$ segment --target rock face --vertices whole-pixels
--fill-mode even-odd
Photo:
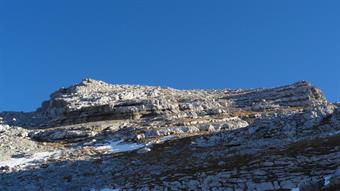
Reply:
[[[0,190],[100,190],[106,188],[125,190],[290,190],[296,188],[302,190],[340,190],[339,177],[340,153],[340,105],[329,103],[319,89],[304,81],[281,87],[261,89],[215,90],[178,90],[169,88],[129,85],[113,85],[87,78],[80,83],[57,91],[34,112],[29,113],[9,112],[0,112]]]

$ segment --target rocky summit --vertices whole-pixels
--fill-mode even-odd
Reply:
[[[86,79],[78,84],[57,90],[34,112],[0,112],[0,191],[8,191],[62,191],[66,190],[83,191],[126,190],[194,190],[233,191],[252,190],[256,191],[275,190],[295,190],[305,191],[328,190],[340,190],[340,103],[329,103],[318,88],[305,81],[301,81],[288,85],[274,88],[203,90],[179,90],[171,88],[133,85],[114,85],[90,79]]]

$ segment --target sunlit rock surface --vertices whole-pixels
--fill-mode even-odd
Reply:
[[[87,79],[68,88],[62,88],[57,91],[34,112],[0,112],[0,190],[153,190],[340,190],[340,103],[328,103],[319,89],[304,81],[276,88],[207,90],[178,90],[170,88],[130,85],[113,85],[91,79]]]

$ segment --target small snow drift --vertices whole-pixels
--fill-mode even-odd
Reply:
[[[8,160],[4,161],[0,161],[0,167],[3,166],[7,166],[11,168],[18,166],[19,166],[22,168],[24,168],[29,165],[34,165],[34,163],[37,163],[45,160],[56,154],[58,152],[39,152],[41,153],[36,153],[32,156],[28,158],[24,157],[18,158],[11,158]]]
[[[124,140],[121,140],[117,141],[109,141],[108,144],[96,147],[98,149],[108,149],[112,151],[110,152],[116,153],[120,152],[124,152],[136,150],[141,148],[145,146],[144,144],[130,143],[124,143]]]

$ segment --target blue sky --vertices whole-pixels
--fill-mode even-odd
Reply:
[[[124,83],[169,86],[180,89],[193,88],[237,88],[278,86],[300,80],[308,80],[323,90],[329,100],[340,101],[340,1],[257,0],[203,1],[198,0],[146,1],[79,0],[37,1],[0,0],[0,110],[33,111],[54,91],[60,87],[70,85],[88,77],[114,83]]]

